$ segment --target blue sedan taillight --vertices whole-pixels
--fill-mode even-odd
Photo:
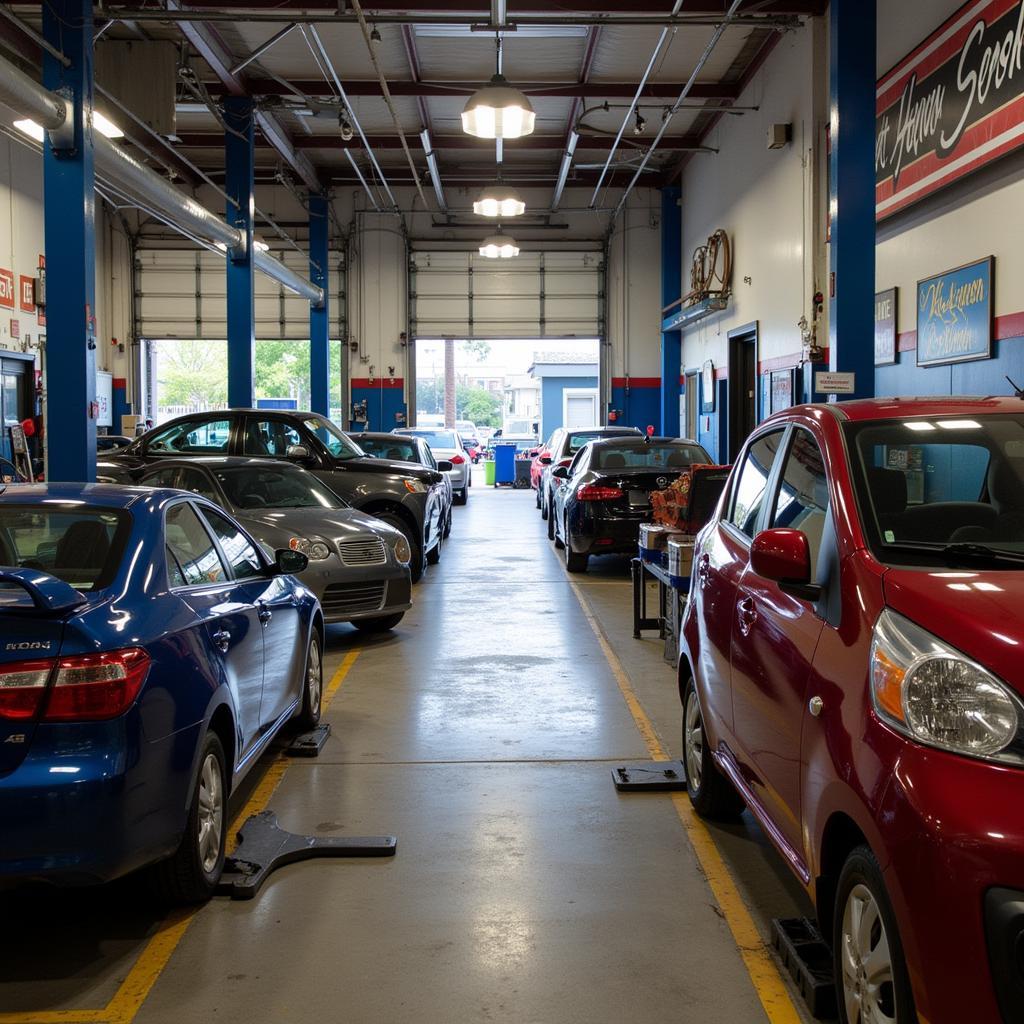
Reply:
[[[142,648],[129,648],[123,650],[60,658],[13,663],[0,668],[0,719],[31,719],[36,717],[43,699],[48,695],[42,717],[42,721],[94,721],[115,718],[128,709],[137,697],[148,671],[150,658]],[[47,681],[55,671],[53,686],[47,691]]]

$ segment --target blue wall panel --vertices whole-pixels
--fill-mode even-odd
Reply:
[[[350,421],[347,428],[353,431],[390,431],[407,423],[398,421],[396,414],[401,413],[407,416],[407,411],[402,384],[398,382],[394,385],[377,382],[370,385],[366,379],[352,381],[351,400],[353,406],[357,403],[366,402],[368,420],[366,424]]]
[[[1024,386],[1024,338],[1013,338],[994,342],[994,358],[944,366],[920,367],[916,366],[916,351],[899,352],[899,362],[891,366],[877,367],[875,371],[876,394],[880,396],[957,395],[1005,395],[1013,393],[1005,377],[1010,377],[1020,386]]]
[[[661,418],[661,391],[660,380],[656,386],[631,384],[628,391],[621,382],[613,382],[612,393],[612,408],[619,410],[621,414],[615,425],[634,426],[645,432],[649,425],[653,425],[656,433],[660,430]]]

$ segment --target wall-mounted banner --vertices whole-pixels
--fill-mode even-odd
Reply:
[[[993,306],[992,295],[994,256],[918,282],[917,295],[917,362],[919,366],[937,365],[989,358],[991,353]]]
[[[894,364],[897,360],[897,289],[893,288],[876,294],[875,298],[874,335],[874,364],[878,366]]]
[[[876,85],[876,215],[881,220],[933,193],[1024,144],[1024,0],[970,0]]]

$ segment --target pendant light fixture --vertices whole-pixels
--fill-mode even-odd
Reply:
[[[535,113],[529,100],[521,91],[511,86],[501,73],[500,65],[501,53],[500,35],[497,40],[498,68],[488,85],[476,91],[466,105],[461,115],[463,130],[466,134],[482,139],[513,139],[532,134],[535,126]]]
[[[486,217],[514,217],[522,215],[525,211],[525,202],[518,191],[499,182],[498,184],[485,188],[473,203],[473,210],[475,214]]]
[[[515,257],[519,254],[520,250],[515,240],[510,236],[500,233],[486,237],[480,245],[479,250],[480,255],[492,259],[503,259]]]

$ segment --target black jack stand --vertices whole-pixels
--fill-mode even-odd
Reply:
[[[235,854],[226,858],[224,872],[217,891],[236,900],[246,900],[254,898],[271,873],[278,868],[302,860],[325,857],[347,858],[360,857],[389,857],[396,853],[398,839],[394,836],[344,837],[317,837],[287,832],[279,827],[275,812],[267,810],[250,817],[238,832],[239,843]]]

